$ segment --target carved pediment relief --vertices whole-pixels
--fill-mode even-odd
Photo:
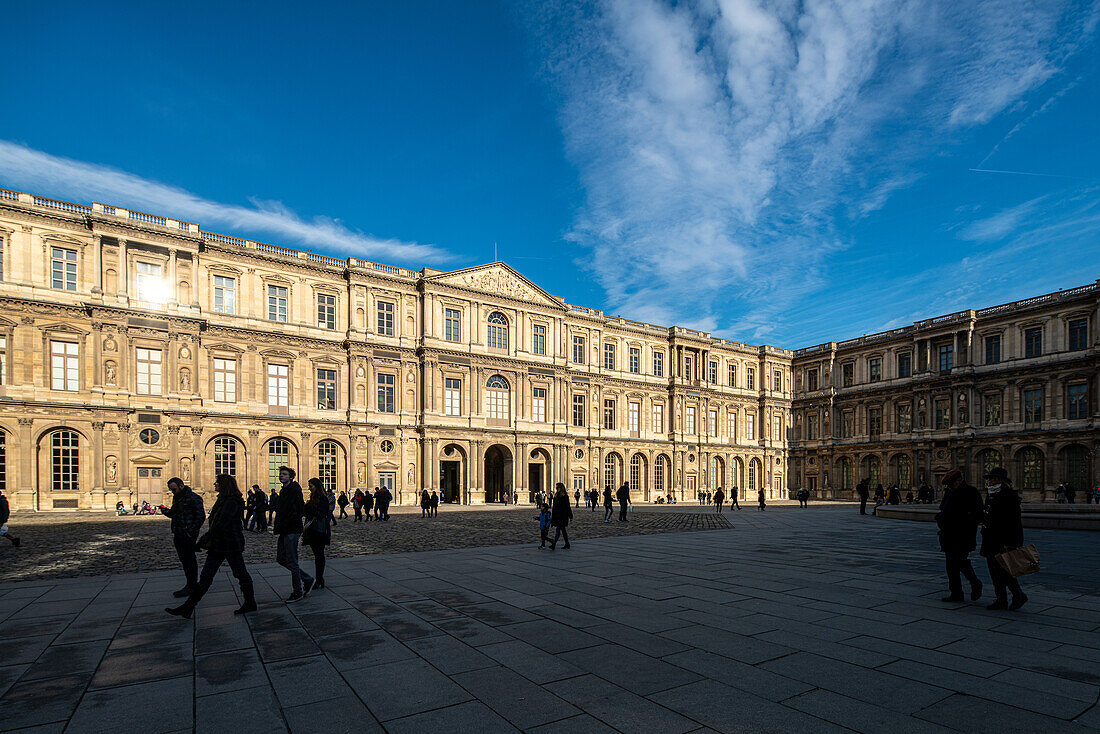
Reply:
[[[277,349],[260,350],[260,354],[264,357],[270,359],[284,359],[292,361],[296,359],[296,355],[291,352]]]
[[[63,233],[51,232],[44,232],[39,237],[45,242],[53,242],[63,244],[82,246],[88,244],[83,240]]]
[[[434,282],[501,296],[529,303],[552,307],[564,311],[563,305],[536,285],[502,262],[490,264],[441,274],[432,278]]]
[[[206,345],[205,347],[208,351],[229,352],[240,354],[244,352],[243,348],[227,343],[218,343],[216,344]]]
[[[71,324],[62,322],[54,322],[56,323],[44,324],[39,327],[42,331],[53,334],[67,333],[74,335],[85,336],[91,332],[76,327]]]

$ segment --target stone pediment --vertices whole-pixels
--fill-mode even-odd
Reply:
[[[480,266],[440,274],[431,278],[433,282],[508,298],[532,304],[542,305],[561,310],[566,309],[562,303],[501,261]]]

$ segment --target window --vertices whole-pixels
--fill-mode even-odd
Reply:
[[[783,388],[783,375],[781,371],[777,370],[773,374],[773,391],[777,392],[781,392]]]
[[[612,452],[606,455],[604,462],[604,485],[611,488],[613,495],[617,487],[619,472],[618,456]]]
[[[816,440],[818,437],[818,416],[815,414],[807,417],[806,426],[806,434],[805,438],[808,440]]]
[[[776,441],[780,441],[783,439],[782,422],[782,417],[776,414],[773,418],[773,433],[772,438]]]
[[[718,378],[718,361],[710,361],[708,368],[708,381],[713,384],[717,384]]]
[[[165,298],[165,289],[162,277],[162,265],[139,261],[135,265],[135,295],[138,300],[149,302],[163,302]]]
[[[854,363],[849,363],[842,364],[842,387],[851,387],[854,383]]]
[[[805,388],[807,392],[812,392],[818,390],[818,371],[816,368],[805,371]]]
[[[842,458],[840,462],[842,489],[851,490],[854,486],[854,464],[852,460],[848,458]]]
[[[713,437],[718,435],[718,410],[710,410],[708,414],[708,429],[709,435]]]
[[[728,364],[728,385],[731,387],[737,387],[737,364]]]
[[[876,382],[882,380],[882,362],[881,358],[873,358],[868,360],[869,382]]]
[[[691,355],[684,355],[684,378],[691,380],[695,379],[694,362]]]
[[[1001,362],[1001,335],[994,335],[986,336],[984,340],[985,348],[985,364],[995,364]]]
[[[586,364],[585,343],[585,337],[574,335],[572,338],[572,361],[576,364]]]
[[[691,405],[685,407],[685,433],[694,435],[696,432],[696,410],[695,406],[689,406]]]
[[[997,393],[984,394],[983,419],[983,425],[988,426],[999,426],[1001,423],[1002,409],[1002,396]]]
[[[335,492],[337,485],[338,461],[340,446],[332,441],[323,441],[317,446],[318,456],[318,476],[325,490]]]
[[[317,370],[317,408],[323,410],[336,410],[336,370],[322,368]]]
[[[225,436],[214,439],[214,470],[215,476],[223,474],[236,477],[236,466],[237,442],[234,438]]]
[[[290,444],[288,440],[276,438],[268,442],[268,461],[269,483],[269,491],[278,491],[281,487],[281,483],[278,476],[280,467],[289,465],[290,461]]]
[[[536,387],[532,389],[532,420],[536,422],[546,422],[546,389]]]
[[[1043,415],[1043,398],[1042,389],[1037,388],[1033,389],[1028,389],[1024,391],[1024,424],[1030,426],[1036,426],[1041,422]]]
[[[852,438],[854,434],[854,411],[846,411],[842,413],[841,426],[841,438]]]
[[[615,345],[612,343],[604,343],[604,368],[610,370],[615,370]]]
[[[750,390],[755,390],[755,369],[750,367],[746,368],[746,388]]]
[[[51,247],[51,256],[52,288],[70,291],[76,291],[77,269],[77,251],[65,248]]]
[[[757,488],[757,478],[759,474],[759,461],[754,458],[749,462],[748,471],[748,489],[754,492]]]
[[[504,315],[498,312],[494,312],[488,316],[488,347],[494,349],[507,350],[509,345],[508,334],[508,322]]]
[[[603,425],[604,428],[610,430],[615,430],[615,424],[616,402],[613,398],[609,400],[604,400]]]
[[[220,276],[216,275],[213,278],[213,308],[216,313],[231,314],[235,314],[235,279],[231,277]]]
[[[140,395],[160,395],[162,391],[162,350],[136,348],[136,361],[137,377],[136,392]]]
[[[317,324],[319,328],[334,330],[336,329],[336,296],[328,294],[317,294]]]
[[[287,408],[289,404],[289,366],[282,364],[269,364],[267,368],[267,403],[270,408]]]
[[[574,492],[579,492],[583,493],[585,490],[585,475],[581,474],[574,474],[573,477],[572,484]]]
[[[509,402],[509,384],[501,375],[493,375],[486,383],[486,414],[489,421],[508,422],[510,417]]]
[[[897,376],[900,378],[906,378],[911,376],[912,372],[912,356],[910,352],[905,352],[897,355]]]
[[[390,413],[395,413],[395,375],[381,373],[377,375],[377,408],[379,412]]]
[[[655,433],[664,433],[663,420],[663,404],[659,403],[655,403],[652,407],[653,424],[652,429]]]
[[[1088,318],[1080,318],[1068,321],[1068,349],[1072,351],[1084,349],[1088,347],[1088,339],[1087,335],[1088,329]]]
[[[268,302],[268,320],[286,323],[288,319],[288,287],[273,285],[269,284],[267,288]]]
[[[1088,417],[1088,387],[1087,383],[1076,383],[1068,386],[1067,391],[1067,419],[1084,419]]]
[[[52,490],[56,492],[79,491],[79,434],[69,430],[56,430],[51,435],[51,456]]]
[[[376,305],[376,316],[377,334],[384,336],[394,336],[395,332],[395,303],[384,301],[378,301]]]
[[[629,490],[632,495],[641,491],[642,487],[642,478],[644,469],[643,464],[644,459],[641,454],[635,454],[631,457],[629,471]]]
[[[444,402],[445,414],[449,416],[457,416],[461,415],[461,380],[457,378],[445,378]]]
[[[632,436],[637,436],[640,430],[640,404],[637,402],[630,402],[628,405],[628,429],[631,433]]]
[[[455,309],[444,309],[444,340],[452,342],[461,342],[461,318],[460,311]]]
[[[154,445],[158,443],[160,439],[159,432],[151,428],[147,428],[139,431],[139,440],[146,445]]]
[[[7,492],[6,481],[6,434],[0,430],[0,490]]]
[[[1025,357],[1028,358],[1041,356],[1042,352],[1042,327],[1027,328],[1024,333],[1025,351]]]
[[[882,412],[881,408],[872,408],[868,410],[868,423],[869,435],[872,440],[880,438],[882,430]]]
[[[912,404],[908,402],[897,404],[896,413],[896,430],[900,433],[908,433],[912,431]]]
[[[727,436],[731,442],[735,441],[737,434],[737,418],[736,413],[732,410],[727,410]]]
[[[237,364],[236,360],[219,358],[213,358],[214,400],[218,402],[236,402],[236,378]]]
[[[953,345],[946,344],[938,346],[939,370],[941,372],[948,372],[953,368],[954,364]]]
[[[654,350],[653,353],[653,375],[656,377],[663,377],[664,351]]]
[[[1034,491],[1043,489],[1043,455],[1037,448],[1029,447],[1021,451],[1020,455],[1022,470],[1022,485],[1019,489]]]
[[[532,353],[536,355],[546,355],[546,325],[534,324],[532,327]]]
[[[5,384],[6,383],[7,369],[7,359],[6,336],[0,336],[0,385]],[[4,434],[0,433],[0,437]]]
[[[393,493],[396,491],[396,472],[378,472],[378,486],[386,489]]]
[[[749,440],[756,440],[755,431],[755,414],[749,412],[746,416],[746,438]]]
[[[937,399],[934,404],[934,427],[937,429],[946,429],[950,427],[951,419],[950,401],[946,399]]]
[[[51,389],[58,390],[74,391],[79,390],[79,369],[78,344],[71,342],[51,341]]]
[[[576,427],[585,427],[585,422],[586,409],[585,402],[585,396],[582,394],[574,394],[572,400],[572,425]]]
[[[631,347],[629,350],[629,356],[628,361],[629,371],[634,374],[638,374],[640,371],[640,348]]]
[[[659,495],[664,492],[666,486],[665,482],[666,470],[665,462],[668,460],[664,455],[659,455],[654,465],[654,488]]]

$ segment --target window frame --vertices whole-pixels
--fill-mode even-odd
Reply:
[[[332,365],[328,367],[316,367],[314,372],[317,402],[317,410],[334,411],[338,409],[338,394],[337,387],[339,378],[338,369]]]
[[[505,352],[509,350],[510,339],[509,330],[510,322],[506,316],[499,311],[494,311],[488,315],[486,321],[487,347],[492,350],[503,351]]]
[[[317,324],[318,328],[334,331],[337,327],[337,317],[338,297],[333,294],[325,292],[316,292],[316,298]]]
[[[396,335],[396,302],[382,299],[378,299],[375,303],[376,321],[376,329],[375,333],[380,336],[387,336],[391,337]]]
[[[288,412],[290,404],[290,363],[280,361],[268,361],[265,366],[265,399],[269,412]]]
[[[531,327],[532,329],[532,354],[542,356],[546,356],[546,342],[547,328],[546,324],[540,323],[533,323]]]
[[[1042,326],[1032,326],[1023,328],[1024,358],[1035,358],[1043,355],[1043,330]]]
[[[604,430],[615,430],[616,424],[616,420],[617,398],[605,398],[603,401],[603,419],[602,426]]]
[[[376,402],[375,404],[377,412],[391,414],[396,414],[396,387],[397,381],[395,372],[377,372],[375,376],[376,394]]]
[[[572,339],[572,362],[575,364],[586,364],[586,336],[573,334]]]
[[[461,343],[461,310],[457,309],[444,307],[443,311],[444,325],[444,341],[455,343]]]
[[[51,390],[71,392],[78,392],[81,388],[80,359],[80,342],[61,339],[50,339],[50,379],[49,384]],[[58,357],[61,358],[61,375],[60,388],[58,385]],[[63,350],[59,353],[56,349],[57,345],[63,345]]]
[[[1089,345],[1088,333],[1089,331],[1089,317],[1077,317],[1067,320],[1067,349],[1070,351],[1075,351],[1087,349]]]
[[[547,398],[548,388],[539,384],[538,386],[532,386],[532,413],[531,420],[534,422],[545,423],[547,420]]]
[[[50,245],[51,277],[51,289],[72,292],[77,292],[79,273],[79,254],[76,249],[55,245]],[[60,282],[58,278],[58,264],[61,265]],[[57,253],[63,253],[60,257]],[[70,253],[72,257],[68,257]]]
[[[582,393],[573,393],[572,402],[572,426],[581,428],[585,427],[586,419],[586,396]]]
[[[212,276],[212,308],[215,313],[231,315],[236,314],[235,309],[236,301],[235,297],[236,285],[236,278],[232,276],[222,275],[215,273]],[[219,284],[219,280],[225,281]],[[224,283],[228,282],[228,287]],[[229,297],[226,299],[227,292]]]
[[[1002,339],[1001,334],[989,334],[984,337],[984,356],[986,365],[1000,364],[1002,355]]]
[[[615,344],[612,342],[603,342],[603,367],[607,370],[615,370],[616,356]]]
[[[164,358],[164,351],[159,348],[136,346],[134,351],[135,359],[135,394],[145,396],[163,396]],[[156,370],[153,369],[152,365],[156,365]],[[155,353],[156,359],[152,358]]]
[[[448,416],[455,417],[462,415],[462,378],[444,376],[444,414]]]
[[[237,389],[238,359],[213,356],[212,361],[213,393],[215,402],[226,403],[237,403]],[[225,368],[225,364],[232,365],[230,369]],[[227,395],[231,398],[227,400]],[[219,390],[221,395],[219,399]]]
[[[267,300],[267,320],[277,323],[289,323],[289,310],[290,286],[278,283],[265,283],[265,289]]]

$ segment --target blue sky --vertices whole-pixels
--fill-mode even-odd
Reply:
[[[696,0],[601,0],[594,2],[435,2],[319,4],[237,3],[21,3],[5,11],[8,72],[0,77],[0,186],[61,198],[103,201],[196,221],[208,229],[339,255],[354,255],[410,267],[464,267],[500,256],[553,294],[632,318],[693,326],[728,338],[795,347],[842,339],[969,307],[979,307],[1091,282],[1100,277],[1099,2],[926,0]]]

